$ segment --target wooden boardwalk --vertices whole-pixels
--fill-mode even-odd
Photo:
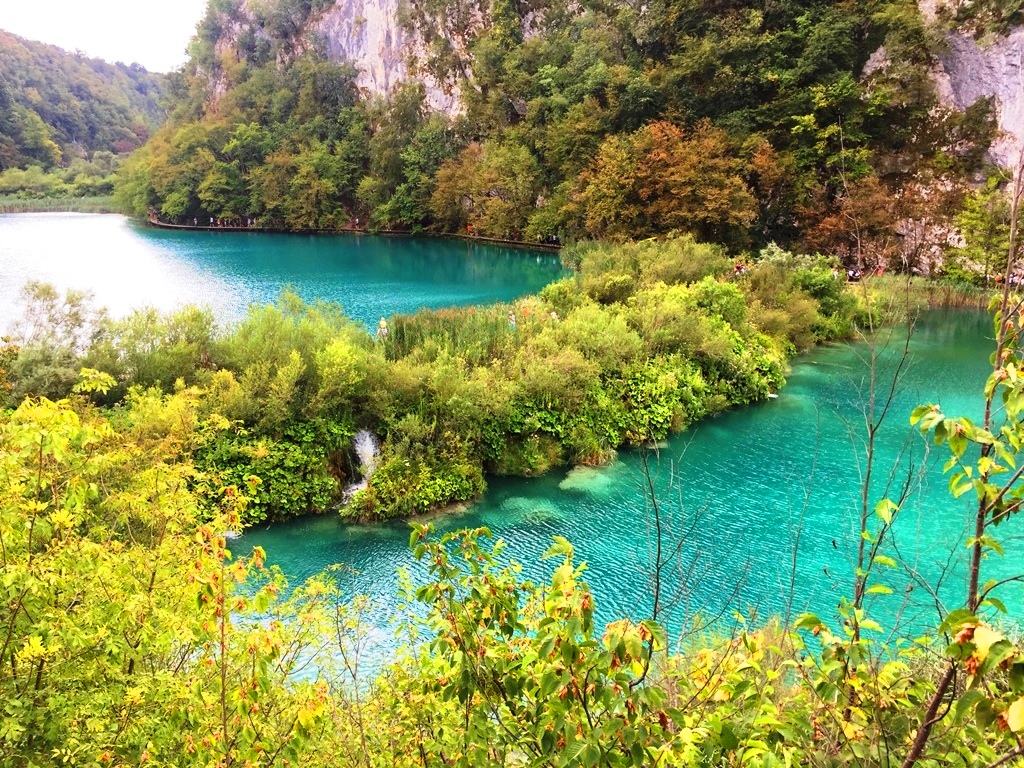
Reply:
[[[160,221],[155,216],[150,216],[147,223],[157,228],[184,231],[223,232],[248,232],[277,234],[330,235],[342,234],[351,235],[367,235],[397,237],[425,237],[458,239],[470,242],[476,242],[532,250],[538,250],[556,253],[563,247],[559,244],[535,243],[452,233],[437,234],[433,233],[411,233],[407,231],[387,230],[369,230],[352,227],[343,227],[332,229],[294,229],[270,227],[246,226],[173,224]]]

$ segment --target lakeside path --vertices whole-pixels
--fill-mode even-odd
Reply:
[[[322,235],[339,234],[382,236],[450,238],[493,245],[499,245],[530,250],[540,250],[550,252],[559,252],[563,247],[559,244],[535,243],[453,233],[436,234],[425,232],[419,233],[391,230],[369,230],[353,227],[343,227],[332,229],[294,229],[270,227],[224,225],[220,226],[173,224],[162,222],[150,215],[147,222],[155,228],[185,231],[235,232],[253,232],[275,234]]]

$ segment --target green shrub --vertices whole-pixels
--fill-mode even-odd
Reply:
[[[339,486],[337,479],[331,475],[329,457],[331,444],[337,446],[351,437],[351,431],[322,425],[319,429],[298,424],[289,429],[281,439],[260,436],[240,428],[211,420],[201,432],[199,443],[192,456],[199,473],[196,485],[200,497],[211,511],[221,503],[222,489],[231,486],[246,488],[249,501],[242,521],[248,524],[265,520],[324,511],[338,498]]]

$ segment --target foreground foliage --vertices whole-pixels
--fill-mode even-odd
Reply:
[[[656,618],[594,626],[594,598],[570,542],[557,538],[544,557],[553,561],[549,582],[527,583],[484,529],[434,536],[429,526],[414,526],[409,543],[428,571],[408,597],[423,606],[406,620],[406,637],[418,641],[370,678],[365,672],[364,600],[341,604],[333,586],[321,578],[291,592],[258,549],[245,557],[230,554],[222,531],[237,524],[254,483],[224,489],[221,513],[208,523],[187,481],[195,471],[184,448],[192,437],[182,414],[196,405],[190,392],[161,396],[114,428],[80,395],[61,402],[29,398],[0,422],[0,550],[4,566],[0,668],[0,765],[399,765],[736,765],[897,765],[907,756],[925,704],[940,689],[945,664],[961,672],[963,684],[949,693],[921,757],[930,765],[1009,765],[1024,731],[1024,653],[969,608],[948,613],[934,634],[908,648],[883,648],[865,611],[847,602],[837,621],[802,617],[797,630],[771,626],[677,649]],[[105,388],[110,379],[90,373],[82,388]],[[1021,384],[1002,382],[1012,400]],[[881,506],[879,526],[892,508]],[[1011,503],[998,518],[1015,514]]]
[[[126,431],[120,433],[82,401],[26,400],[0,427],[0,537],[3,566],[3,651],[0,674],[3,697],[0,721],[0,760],[7,765],[144,763],[201,764],[267,754],[264,743],[293,758],[311,712],[322,706],[323,690],[286,682],[295,666],[292,629],[301,626],[296,611],[306,593],[315,599],[315,586],[299,592],[283,613],[273,579],[240,593],[232,585],[248,581],[263,560],[260,551],[245,559],[229,559],[221,532],[235,523],[243,500],[232,492],[220,518],[201,525],[195,499],[187,489],[190,466],[181,460],[181,433],[138,417]],[[237,622],[252,606],[271,618],[266,624]],[[167,416],[182,403],[166,401]]]

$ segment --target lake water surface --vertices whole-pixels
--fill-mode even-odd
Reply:
[[[800,358],[778,399],[711,418],[671,440],[652,459],[660,502],[675,536],[681,537],[680,557],[664,584],[676,604],[668,622],[678,631],[695,617],[733,619],[734,614],[761,619],[809,610],[833,617],[839,597],[851,594],[862,451],[856,447],[863,431],[862,406],[866,373],[863,343],[822,348]],[[941,584],[938,599],[953,602],[964,593],[964,533],[971,495],[952,501],[940,467],[949,454],[941,447],[927,453],[927,443],[909,427],[908,414],[920,402],[938,402],[951,414],[980,415],[980,389],[987,375],[992,322],[982,313],[931,313],[922,318],[911,340],[912,365],[900,382],[890,416],[880,433],[872,506],[893,479],[892,495],[913,466],[925,470],[898,519],[898,545],[885,548],[904,565],[882,575],[895,594],[876,598],[871,610],[886,626],[897,624],[907,636],[934,625],[935,598],[923,584]],[[626,451],[608,468],[554,472],[537,479],[492,479],[486,497],[463,512],[436,519],[439,530],[485,525],[507,542],[507,554],[522,563],[527,577],[548,578],[552,566],[539,560],[555,535],[568,537],[588,566],[587,579],[595,594],[599,620],[606,621],[622,616],[642,618],[650,608],[651,516],[639,453]],[[399,604],[399,570],[408,569],[415,582],[424,578],[409,554],[407,523],[353,527],[329,515],[303,518],[246,533],[234,548],[239,552],[260,544],[292,580],[300,580],[340,562],[348,567],[339,579],[346,594],[368,594],[375,604],[374,620],[382,631]],[[990,576],[1024,570],[1021,545],[1010,541],[1006,557],[986,564]],[[1006,588],[1002,598],[1019,617],[1024,591],[1017,585]],[[898,333],[887,350],[888,370],[900,345]],[[1019,519],[998,535],[1024,532]]]
[[[448,239],[385,237],[361,235],[294,235],[236,232],[200,232],[159,230],[116,215],[47,213],[0,215],[0,334],[20,315],[17,297],[26,280],[41,280],[65,289],[92,290],[97,305],[106,307],[117,316],[147,304],[167,311],[190,303],[211,307],[222,322],[238,319],[249,305],[273,302],[287,285],[307,300],[324,299],[341,303],[348,315],[373,327],[379,317],[431,308],[510,300],[537,290],[563,274],[557,255]]]
[[[789,383],[777,399],[707,420],[668,442],[651,459],[657,494],[681,554],[663,581],[674,605],[669,621],[677,630],[695,617],[771,616],[810,610],[831,616],[840,597],[851,593],[859,478],[864,456],[859,450],[866,347],[853,343],[816,350],[795,362]],[[95,292],[96,301],[118,315],[145,304],[167,310],[187,303],[208,304],[225,322],[238,317],[250,303],[272,301],[287,284],[305,298],[340,301],[350,315],[372,326],[378,316],[430,307],[508,300],[536,290],[562,274],[557,257],[458,241],[159,231],[113,216],[62,214],[0,215],[0,331],[17,315],[17,293],[28,278]],[[886,549],[905,565],[884,576],[896,593],[879,599],[874,609],[888,626],[898,617],[908,634],[933,623],[936,598],[923,584],[942,583],[936,599],[952,602],[962,593],[965,519],[971,496],[952,501],[940,468],[947,455],[942,447],[928,454],[926,442],[910,430],[906,417],[918,402],[940,402],[948,413],[978,416],[991,341],[991,321],[978,313],[933,313],[923,317],[910,343],[913,359],[880,437],[873,501],[908,476],[908,462],[926,469],[899,518],[897,544]],[[601,620],[645,616],[650,604],[651,517],[640,454],[626,451],[610,467],[551,473],[538,479],[492,479],[486,498],[461,513],[437,518],[439,530],[485,525],[508,543],[508,554],[523,563],[526,576],[544,579],[551,569],[538,559],[556,534],[570,539],[585,562]],[[368,594],[374,602],[373,621],[383,634],[398,605],[399,571],[407,568],[415,581],[423,578],[407,552],[408,525],[351,526],[325,514],[251,531],[233,546],[239,553],[258,543],[294,582],[339,563],[347,566],[339,580],[346,595]],[[991,576],[1015,573],[1024,559],[1020,544],[1011,540],[1006,557],[986,564]],[[1018,585],[1006,588],[1003,600],[1020,617],[1024,590]],[[1021,534],[1019,520],[999,535]]]

